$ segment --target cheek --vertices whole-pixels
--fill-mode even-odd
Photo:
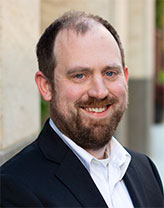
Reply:
[[[110,91],[117,97],[119,98],[117,99],[125,98],[127,94],[127,90],[128,88],[126,83],[122,83],[118,82],[119,83],[116,83],[110,87]]]
[[[71,116],[70,112],[75,113],[76,113],[76,111],[75,104],[77,100],[81,98],[83,93],[82,94],[82,90],[78,87],[66,85],[61,87],[63,88],[59,91],[62,93],[59,94],[59,98],[58,102],[60,106],[60,109],[62,109],[62,114],[63,112],[64,116],[68,118],[68,119],[72,117]]]
[[[83,92],[83,90],[80,86],[68,85],[69,84],[62,86],[61,91],[61,95],[65,101],[66,102],[71,103],[71,102],[73,103],[79,99],[81,96],[82,98]]]

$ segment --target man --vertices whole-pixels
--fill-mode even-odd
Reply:
[[[116,140],[113,135],[121,118],[127,107],[128,101],[128,69],[125,65],[124,60],[124,52],[118,35],[114,28],[106,21],[96,16],[90,15],[80,12],[68,12],[51,24],[46,30],[40,39],[37,46],[37,52],[39,67],[40,70],[36,73],[36,82],[43,99],[50,102],[50,118],[46,123],[37,140],[22,151],[3,166],[1,171],[2,175],[1,178],[2,186],[1,201],[2,207],[98,207],[123,208],[144,207],[164,207],[163,194],[161,181],[157,171],[150,159],[145,156],[123,148]]]

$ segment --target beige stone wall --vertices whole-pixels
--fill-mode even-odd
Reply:
[[[155,0],[132,0],[134,1],[129,0],[128,9],[128,26],[129,24],[128,33],[128,47],[127,60],[130,72],[130,74],[131,78],[136,79],[150,79],[153,77],[154,73],[154,63],[155,51],[154,47],[155,41]]]
[[[111,5],[112,7],[113,0],[112,1],[108,0],[41,0],[41,17],[42,31],[55,19],[60,16],[65,12],[69,10],[73,10],[84,11],[88,13],[91,13],[99,15],[107,19],[113,18],[113,10],[110,11]]]
[[[35,53],[35,46],[40,34],[40,0],[1,0],[0,3],[0,150],[2,151],[15,145],[31,137],[38,132],[40,125],[40,101],[39,96],[34,79],[34,75],[37,68]]]

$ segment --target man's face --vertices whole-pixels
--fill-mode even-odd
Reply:
[[[92,149],[96,150],[107,144],[111,138],[127,106],[128,99],[127,86],[128,74],[127,69],[123,72],[120,51],[118,46],[112,35],[101,25],[96,25],[84,34],[78,34],[71,30],[64,30],[59,33],[56,39],[54,50],[56,55],[57,65],[54,71],[54,84],[52,92],[52,97],[50,105],[51,117],[59,129],[66,135],[76,143],[85,149]]]

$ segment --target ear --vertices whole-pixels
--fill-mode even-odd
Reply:
[[[129,73],[127,65],[124,70],[125,78],[125,79],[128,84],[129,77]]]
[[[35,80],[37,85],[40,92],[40,93],[45,101],[50,101],[52,97],[51,92],[52,94],[51,85],[47,77],[40,71],[38,71],[35,76]]]

